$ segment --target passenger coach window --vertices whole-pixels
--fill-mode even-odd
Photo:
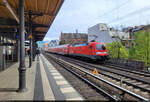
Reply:
[[[105,50],[106,49],[104,45],[97,44],[96,47],[97,50]]]

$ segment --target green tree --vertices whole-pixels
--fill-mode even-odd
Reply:
[[[141,31],[137,31],[139,32],[134,33],[134,43],[133,47],[129,49],[129,51],[124,47],[126,46],[123,46],[121,42],[114,42],[110,44],[106,44],[108,51],[109,54],[111,58],[118,58],[118,57],[122,59],[129,59],[127,58],[138,61],[143,61],[147,64],[145,65],[149,65],[150,67],[150,30],[143,31],[143,30]]]
[[[123,59],[127,59],[129,54],[128,50],[126,50],[125,46],[123,46],[121,42],[111,42],[113,43],[106,44],[108,52],[111,58],[117,58],[121,59],[119,58]]]
[[[150,56],[150,31],[139,31],[135,33],[134,36],[134,45],[129,51],[129,57],[130,59],[144,61],[147,65],[148,61],[150,64],[150,58],[149,60]]]

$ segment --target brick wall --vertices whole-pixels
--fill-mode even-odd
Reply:
[[[88,35],[84,33],[61,33],[60,41],[65,41],[66,44],[70,44],[81,43],[86,43],[88,40]]]

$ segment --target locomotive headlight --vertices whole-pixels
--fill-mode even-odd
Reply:
[[[101,54],[107,54],[107,52],[96,52],[96,55]]]
[[[96,52],[96,55],[101,54],[101,52]]]

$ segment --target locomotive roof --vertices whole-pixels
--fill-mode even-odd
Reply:
[[[81,46],[86,46],[90,44],[105,44],[102,42],[89,42],[89,43],[77,44],[73,44],[70,46],[74,47]]]
[[[92,42],[88,43],[78,44],[67,44],[54,46],[52,47],[48,47],[51,48],[61,48],[66,47],[70,45],[72,47],[73,47],[86,46],[90,44],[105,44],[102,42]]]
[[[89,42],[92,44],[104,44],[106,43],[100,42]]]
[[[48,48],[59,48],[66,47],[70,44],[66,44],[62,45],[59,45],[51,47]]]

